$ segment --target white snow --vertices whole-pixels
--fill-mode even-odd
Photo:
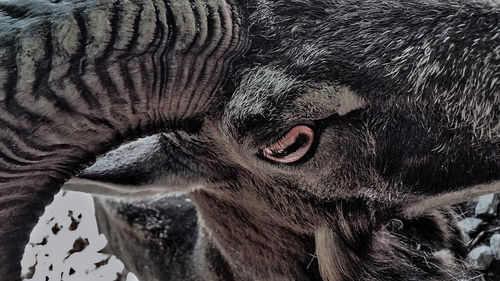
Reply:
[[[108,281],[121,280],[117,278],[124,268],[123,263],[113,256],[99,253],[106,245],[107,241],[103,234],[99,234],[97,227],[92,197],[88,194],[75,192],[61,192],[56,195],[53,203],[47,207],[44,214],[30,236],[30,243],[26,246],[22,264],[22,275],[26,280],[43,281],[59,280],[64,281],[86,281],[90,280],[101,281]],[[134,274],[128,274],[126,281],[138,281]],[[82,247],[82,251],[71,253],[72,249],[79,251]],[[55,235],[54,233],[59,226],[60,230]],[[34,275],[32,268],[34,264],[35,268]],[[96,266],[101,262],[102,266]]]

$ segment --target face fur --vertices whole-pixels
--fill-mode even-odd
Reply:
[[[227,147],[231,147],[228,158],[251,173],[279,180],[323,201],[354,198],[399,209],[406,205],[420,200],[499,179],[500,175],[498,120],[500,112],[492,108],[499,104],[499,85],[493,80],[483,84],[477,82],[478,66],[492,65],[489,71],[500,70],[499,58],[487,54],[498,53],[498,47],[486,43],[473,50],[458,48],[453,41],[458,39],[461,43],[486,41],[464,31],[458,19],[453,17],[461,5],[477,5],[472,2],[440,3],[429,12],[435,18],[442,18],[442,22],[419,22],[410,16],[423,7],[416,1],[409,1],[406,8],[392,2],[366,3],[347,1],[345,5],[320,1],[293,1],[285,5],[279,1],[260,1],[252,17],[254,33],[262,35],[252,39],[252,55],[243,62],[247,65],[252,60],[254,67],[237,71],[242,77],[224,110],[220,123]],[[296,126],[302,124],[310,126],[315,132],[314,143],[309,153],[297,163],[283,164],[266,161],[262,156],[262,150],[276,142]],[[345,26],[351,17],[353,22],[362,15],[371,26],[360,24]],[[493,21],[482,18],[482,29],[495,26]],[[456,26],[453,31],[439,31],[439,25]],[[471,52],[465,61],[456,60],[466,52]],[[498,74],[482,73],[483,77],[490,75],[494,79]],[[290,17],[300,12],[304,17]],[[394,13],[400,13],[400,17],[394,17]],[[351,10],[349,3],[357,8]],[[420,32],[414,32],[417,25]],[[413,9],[407,14],[406,9]]]
[[[346,234],[337,245],[348,245],[361,255],[370,238],[370,232],[380,228],[392,218],[406,215],[408,209],[438,197],[433,207],[454,203],[440,197],[451,192],[465,192],[476,185],[500,179],[499,144],[493,116],[477,113],[490,110],[489,99],[497,100],[490,89],[481,95],[472,95],[483,90],[481,85],[471,85],[467,79],[457,78],[458,83],[445,80],[436,83],[444,73],[428,69],[427,63],[438,65],[445,63],[426,53],[425,46],[414,46],[410,53],[406,54],[409,47],[379,38],[369,39],[387,47],[382,49],[350,42],[350,51],[340,38],[344,36],[364,36],[360,27],[348,27],[336,36],[320,31],[333,29],[327,26],[336,15],[332,11],[329,15],[320,15],[330,19],[317,24],[307,23],[278,23],[276,38],[266,39],[262,44],[277,44],[269,53],[259,53],[254,67],[239,71],[242,77],[218,117],[207,121],[207,131],[215,160],[211,163],[215,175],[204,189],[215,196],[207,204],[199,203],[203,219],[226,249],[239,249],[227,255],[234,258],[240,252],[249,252],[245,257],[233,260],[257,261],[283,259],[278,265],[292,269],[305,266],[289,267],[295,263],[307,263],[307,255],[318,241],[312,234],[325,227]],[[314,133],[313,145],[302,158],[292,163],[280,163],[266,157],[263,151],[277,143],[297,126],[308,126]],[[402,52],[409,60],[427,62],[409,73],[400,61]],[[400,36],[407,40],[408,34],[388,26],[392,38]],[[363,58],[357,53],[384,52],[389,54],[373,54],[378,59]],[[209,208],[224,209],[211,221]],[[461,94],[466,101],[458,105],[450,102]],[[282,38],[303,30],[292,42]],[[245,242],[231,240],[235,236],[245,237]],[[460,67],[469,68],[467,61],[455,70]]]
[[[498,41],[476,35],[473,28],[490,30],[476,34],[498,34],[500,30],[489,4],[467,1],[434,2],[430,1],[391,1],[259,0],[248,6],[251,45],[247,54],[233,64],[224,91],[227,95],[215,105],[194,133],[179,132],[166,135],[162,142],[167,155],[154,154],[154,168],[165,162],[162,179],[179,177],[177,186],[195,181],[196,189],[188,189],[199,211],[200,222],[207,227],[226,258],[246,270],[259,269],[268,264],[273,276],[291,274],[299,280],[310,280],[304,275],[317,274],[317,269],[305,274],[312,256],[324,249],[335,251],[329,257],[341,257],[347,253],[360,255],[343,261],[358,261],[370,247],[373,232],[382,230],[392,218],[402,218],[498,189],[500,170],[499,99],[500,51]],[[477,12],[477,17],[463,14],[464,5]],[[285,157],[295,153],[301,156],[290,161]],[[159,176],[147,173],[153,183]],[[335,268],[350,268],[342,263]],[[171,186],[171,180],[161,186]],[[357,272],[351,268],[346,274]]]

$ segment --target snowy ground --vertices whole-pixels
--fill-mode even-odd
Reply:
[[[22,264],[24,280],[43,281],[106,281],[125,280],[121,275],[125,265],[115,257],[99,253],[106,245],[107,241],[103,234],[98,234],[93,201],[90,195],[76,192],[60,192],[55,198],[54,202],[48,207],[30,236],[30,243],[26,246]],[[138,281],[134,274],[128,273],[126,281]]]

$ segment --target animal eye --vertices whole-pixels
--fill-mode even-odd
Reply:
[[[304,157],[308,152],[311,148],[314,140],[314,131],[309,127],[305,125],[298,125],[290,130],[287,134],[271,146],[265,148],[262,152],[264,157],[270,160],[280,163],[292,163],[297,161]]]

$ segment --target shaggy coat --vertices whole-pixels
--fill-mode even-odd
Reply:
[[[160,193],[188,193],[193,203],[174,208],[168,198],[143,204],[98,201],[100,225],[110,238],[110,246],[142,280],[236,280],[310,281],[461,280],[474,274],[463,269],[464,247],[452,213],[442,206],[500,189],[500,7],[497,1],[437,0],[135,0],[55,1],[34,7],[39,0],[0,4],[0,125],[7,130],[0,132],[0,253],[0,276],[18,278],[20,254],[39,213],[65,181],[79,172],[65,187],[110,196],[140,197]],[[162,133],[121,147],[82,172],[82,168],[121,143],[157,133]],[[151,228],[145,214],[157,219],[160,226]],[[296,127],[307,132],[292,136]],[[289,162],[289,156],[301,156]]]

